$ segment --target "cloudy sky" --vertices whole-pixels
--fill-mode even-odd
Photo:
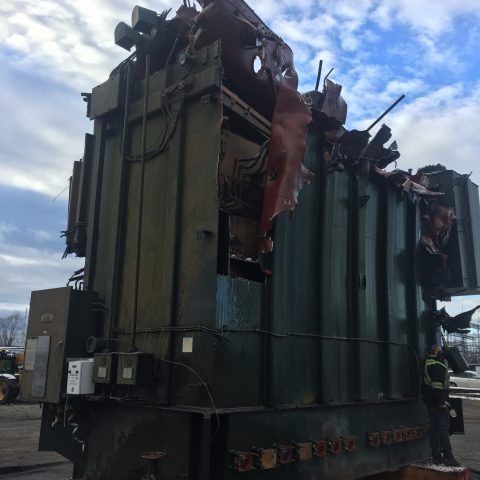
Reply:
[[[85,106],[79,94],[106,80],[111,69],[127,54],[113,43],[113,29],[119,21],[129,21],[134,2],[129,0],[13,0],[0,2],[0,102],[2,114],[0,133],[0,310],[23,310],[28,304],[31,290],[61,286],[82,263],[76,258],[60,260],[65,246],[58,233],[65,228],[68,190],[55,199],[67,186],[73,162],[83,154],[83,133],[92,131],[92,125],[85,117]],[[462,173],[473,172],[472,179],[480,184],[479,150],[480,83],[479,40],[480,0],[285,0],[261,0],[251,3],[257,12],[293,48],[303,91],[313,89],[319,59],[324,59],[324,72],[335,67],[331,79],[343,85],[343,94],[349,106],[347,128],[364,128],[403,92],[408,96],[387,119],[402,154],[398,167],[405,169],[439,161]],[[169,7],[178,8],[180,1],[146,0],[141,5],[159,11]],[[466,299],[463,304],[468,307],[472,300]]]

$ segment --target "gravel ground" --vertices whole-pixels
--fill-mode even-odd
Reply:
[[[18,402],[10,405],[0,405],[0,468],[42,464],[65,461],[65,458],[54,452],[37,452],[41,415],[41,407],[37,404],[30,404]]]
[[[465,435],[453,435],[451,438],[452,447],[454,455],[461,464],[469,467],[480,473],[480,400],[463,400],[463,408],[465,428]]]
[[[53,452],[37,452],[40,425],[41,409],[37,404],[17,403],[11,405],[0,406],[0,475],[1,479],[36,480],[57,480],[69,478],[73,466],[65,458]],[[454,454],[461,464],[480,472],[480,400],[464,400],[463,404],[466,435],[453,435],[452,442]]]

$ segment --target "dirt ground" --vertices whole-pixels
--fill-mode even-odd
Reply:
[[[469,467],[480,473],[480,400],[463,400],[463,405],[465,429],[465,435],[453,435],[451,438],[452,447],[454,455],[461,464]]]
[[[8,406],[0,406],[0,477],[5,479],[54,480],[66,478],[71,470],[71,465],[64,457],[52,452],[37,452],[41,413],[40,405],[21,403],[16,403]],[[480,400],[464,400],[463,404],[466,435],[453,435],[452,440],[453,451],[456,457],[462,464],[480,472]],[[34,465],[38,468],[24,469]]]
[[[0,468],[42,464],[65,461],[65,458],[58,454],[53,452],[37,452],[41,415],[41,407],[37,404],[18,403],[0,406]]]

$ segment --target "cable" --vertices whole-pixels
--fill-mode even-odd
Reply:
[[[58,197],[59,197],[71,186],[70,183],[69,183],[60,193],[53,198],[52,197],[52,202],[55,202]]]
[[[149,90],[150,70],[150,54],[147,54],[145,64],[144,96],[143,101],[142,131],[141,142],[141,154],[139,196],[138,201],[138,210],[136,244],[135,272],[134,281],[134,296],[133,300],[131,350],[136,352],[136,334],[138,314],[138,304],[139,282],[141,254],[141,247],[143,219],[144,185],[145,163],[147,124]]]
[[[149,328],[137,330],[137,333],[150,333],[177,332],[198,331],[211,334],[222,340],[231,342],[233,341],[224,335],[226,333],[250,333],[268,335],[277,338],[297,337],[308,338],[316,338],[322,340],[331,340],[351,342],[362,342],[380,345],[393,345],[401,347],[407,347],[414,357],[419,381],[417,394],[420,395],[422,387],[422,376],[420,362],[417,352],[411,343],[405,343],[386,340],[376,340],[357,337],[347,337],[331,336],[309,333],[291,332],[279,333],[261,329],[231,329],[224,327],[217,329],[208,328],[200,325],[194,326],[176,327],[170,326]],[[133,332],[127,329],[113,329],[117,333],[122,333],[126,334]]]
[[[160,360],[166,363],[172,364],[174,365],[181,366],[192,372],[200,381],[202,385],[205,389],[207,393],[211,403],[216,416],[217,424],[216,431],[212,437],[212,441],[216,436],[219,430],[220,422],[219,417],[218,410],[214,402],[213,397],[209,389],[206,381],[191,367],[183,363],[176,362],[159,357]]]
[[[232,342],[232,340],[228,338],[221,334],[219,330],[213,329],[199,325],[195,326],[176,327],[172,326],[156,327],[140,329],[135,330],[138,333],[151,333],[174,332],[179,332],[198,331],[202,332],[209,333],[225,341]],[[115,328],[112,330],[116,333],[124,334],[128,334],[133,333],[133,329],[125,329]]]
[[[67,407],[69,396],[67,393],[64,409],[63,426],[64,427],[66,427],[66,415]]]
[[[313,338],[328,340],[351,341],[370,343],[379,345],[386,344],[394,345],[408,348],[414,355],[419,381],[418,391],[417,394],[420,395],[422,386],[422,377],[419,358],[415,349],[411,344],[385,340],[377,340],[355,337],[347,337],[329,336],[317,334],[303,333],[294,332],[278,333],[260,329],[244,330],[223,328],[221,332],[246,333],[256,333],[268,335],[278,338],[284,338],[291,336]]]
[[[150,161],[165,150],[171,138],[175,132],[179,117],[183,107],[185,96],[182,96],[179,108],[172,114],[168,106],[167,114],[170,116],[170,122],[164,121],[165,128],[163,130],[159,130],[159,135],[149,147],[144,156],[145,162]],[[125,159],[130,162],[140,162],[142,158],[141,154],[134,154],[132,155],[125,155]],[[167,110],[167,99],[162,109]]]

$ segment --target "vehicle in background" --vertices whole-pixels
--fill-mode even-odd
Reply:
[[[467,370],[467,371],[460,373],[455,374],[451,374],[450,381],[450,387],[475,388],[480,388],[480,373],[471,370]]]
[[[24,357],[24,352],[22,348],[0,347],[0,406],[11,402],[17,398],[20,391],[21,378],[23,369]]]

